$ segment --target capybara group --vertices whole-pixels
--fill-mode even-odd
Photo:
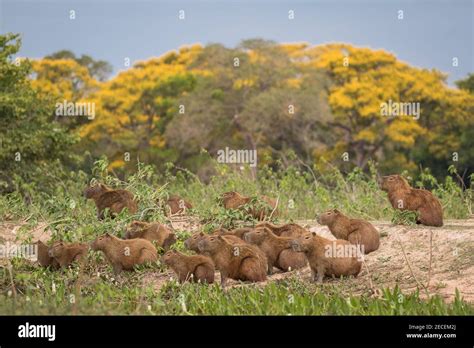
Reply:
[[[306,256],[311,269],[313,281],[322,282],[325,275],[334,277],[347,276],[357,276],[361,269],[362,262],[360,261],[361,257],[360,252],[357,245],[354,245],[344,240],[330,240],[320,236],[313,232],[309,232],[302,236],[293,240],[292,244],[295,251],[300,251],[304,252]]]
[[[301,268],[307,265],[305,254],[303,253],[292,250],[292,237],[283,237],[277,236],[269,229],[265,227],[258,227],[253,230],[245,234],[244,238],[249,243],[257,245],[266,255],[268,263],[268,273],[273,274],[273,267],[276,267],[284,271],[287,271]]]
[[[194,282],[209,283],[209,284],[214,282],[215,267],[213,262],[209,257],[201,255],[186,255],[174,250],[169,250],[162,256],[161,261],[172,269],[176,274],[180,283],[182,283],[188,280]]]
[[[174,233],[166,226],[162,224],[158,223],[150,223],[139,221],[134,221],[126,228],[124,239],[128,239],[141,238],[156,243],[157,245],[165,250],[167,250],[176,242],[176,238]]]
[[[121,189],[115,190],[101,183],[98,183],[94,185],[87,187],[84,192],[84,196],[88,199],[93,199],[96,205],[98,212],[98,218],[103,220],[105,211],[108,207],[111,217],[113,217],[120,213],[122,210],[127,209],[129,213],[134,214],[137,210],[137,204],[134,199],[134,195],[129,191]]]
[[[394,209],[403,210],[414,211],[418,213],[418,218],[417,223],[429,226],[434,226],[438,227],[443,226],[443,210],[440,201],[430,192],[426,190],[412,188],[402,176],[398,175],[391,175],[382,177],[381,188],[388,193],[388,198],[391,204]]]
[[[222,199],[223,205],[225,209],[244,209],[245,212],[250,215],[254,218],[258,220],[264,220],[265,218],[270,216],[275,217],[278,215],[277,206],[277,201],[274,199],[266,196],[262,196],[262,197],[253,201],[251,197],[246,197],[235,191],[231,191],[223,194]],[[245,205],[253,205],[247,207]]]
[[[209,255],[213,261],[216,267],[220,271],[221,277],[221,286],[225,285],[227,278],[244,281],[256,282],[266,280],[267,266],[267,261],[265,256],[262,251],[255,246],[247,244],[234,245],[225,240],[223,236],[205,236],[199,241],[198,246],[200,251]]]
[[[374,251],[379,248],[380,241],[380,237],[379,233],[373,225],[365,220],[349,218],[342,213],[338,209],[334,209],[325,212],[320,215],[317,220],[320,224],[328,226],[332,234],[338,239],[343,239],[348,241],[353,244],[361,245],[361,250],[366,254]]]
[[[133,270],[135,265],[140,265],[157,261],[157,251],[154,245],[148,240],[139,238],[135,239],[124,240],[107,233],[95,239],[91,246],[93,250],[99,250],[103,252],[108,260],[111,264],[115,273],[119,273],[123,270]]]

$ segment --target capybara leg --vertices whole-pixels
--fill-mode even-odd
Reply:
[[[220,272],[221,278],[221,286],[224,288],[225,287],[227,282],[227,278],[228,276],[226,272],[221,270]]]
[[[320,265],[319,264],[316,271],[317,275],[317,279],[315,279],[318,283],[322,283],[325,273],[325,267]]]
[[[201,280],[199,281],[202,283],[206,283],[210,284],[214,282],[214,270],[210,269],[210,267],[202,266],[204,265],[201,265],[197,266],[194,273],[196,278],[195,281]]]

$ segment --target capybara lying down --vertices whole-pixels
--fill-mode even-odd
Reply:
[[[269,222],[261,222],[256,225],[256,227],[265,227],[271,230],[275,235],[283,237],[298,237],[308,232],[308,230],[298,224],[292,223],[280,225],[275,225]]]
[[[268,217],[273,213],[272,217],[276,217],[278,215],[277,206],[277,201],[274,199],[266,196],[262,196],[261,199],[258,199],[254,207],[250,207],[244,211],[250,215],[254,218],[259,220],[263,220]],[[252,198],[243,196],[240,193],[233,191],[222,194],[222,199],[223,205],[225,209],[244,209],[244,205],[251,203]]]
[[[274,234],[267,227],[258,227],[253,230],[245,234],[244,238],[249,243],[257,245],[266,255],[268,262],[268,273],[272,275],[274,266],[284,271],[288,271],[304,267],[307,265],[306,257],[303,252],[297,252],[291,249],[292,247],[292,237],[281,237]]]
[[[381,188],[388,193],[388,198],[391,204],[394,209],[403,210],[414,211],[418,212],[418,218],[417,223],[429,226],[443,226],[443,210],[440,201],[430,192],[426,190],[412,188],[402,176],[398,175],[391,175],[382,177]]]
[[[211,258],[203,255],[186,255],[174,250],[169,250],[162,256],[161,261],[173,270],[178,277],[180,284],[188,280],[194,282],[207,283],[209,284],[214,282],[215,267]]]
[[[367,254],[378,249],[380,244],[380,236],[378,231],[372,224],[367,221],[359,219],[351,219],[346,216],[337,209],[333,209],[325,212],[320,215],[317,220],[320,224],[328,226],[332,234],[338,239],[342,239],[347,240],[351,243],[361,245],[361,250],[366,254]]]
[[[148,240],[154,242],[165,250],[167,250],[176,242],[176,238],[174,233],[166,226],[157,222],[155,223],[150,223],[139,221],[134,221],[126,228],[124,239],[129,239],[140,238]]]
[[[181,215],[185,214],[187,210],[192,209],[193,205],[189,202],[176,195],[171,195],[166,202],[166,205],[165,210],[167,216],[176,215]]]
[[[219,234],[225,236],[235,236],[243,240],[244,240],[244,235],[249,232],[254,230],[250,227],[241,227],[243,228],[238,228],[230,230],[229,230],[222,228],[215,230],[213,234]]]
[[[62,268],[66,267],[77,261],[82,261],[86,257],[89,247],[86,243],[65,243],[61,241],[57,241],[49,248],[48,252],[49,256],[53,258]]]
[[[223,236],[211,236],[203,236],[198,244],[199,249],[202,253],[206,253],[210,256],[221,275],[221,285],[225,286],[227,278],[244,281],[256,282],[266,280],[267,262],[266,258],[263,252],[254,245],[244,244],[232,244],[225,240]]]
[[[103,184],[99,183],[92,186],[87,187],[84,192],[84,196],[88,199],[93,199],[96,205],[98,212],[98,218],[103,220],[105,208],[109,208],[110,216],[114,217],[127,207],[129,213],[134,214],[137,210],[137,206],[132,193],[126,190],[119,189],[115,190]]]
[[[157,260],[157,251],[154,245],[149,240],[137,238],[137,239],[124,240],[107,233],[106,234],[96,238],[91,246],[93,250],[99,250],[103,252],[108,260],[111,264],[115,273],[119,273],[123,270],[133,270],[135,265],[139,265],[158,261]]]
[[[204,237],[208,236],[208,235],[202,232],[197,232],[193,234],[192,234],[189,238],[185,240],[184,244],[187,249],[190,250],[207,255],[209,254],[204,252],[203,252],[199,249],[198,244]],[[247,244],[244,240],[236,236],[232,235],[226,235],[222,236],[226,241],[232,244]],[[220,234],[220,230],[216,230],[211,234],[209,234],[213,236],[217,236]]]
[[[354,275],[352,276],[357,276],[361,269],[363,255],[359,249],[359,246],[351,244],[347,241],[338,239],[333,241],[322,237],[313,232],[309,232],[303,236],[293,240],[293,247],[295,251],[301,251],[305,253],[311,269],[313,281],[322,282],[324,275],[337,277]]]

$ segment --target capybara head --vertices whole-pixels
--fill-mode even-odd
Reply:
[[[266,228],[255,228],[255,229],[244,234],[244,240],[249,243],[259,245],[265,240],[269,233],[272,233]]]
[[[210,235],[212,236],[203,236],[199,242],[198,243],[198,248],[200,252],[213,252],[220,249],[223,244],[226,243],[222,236],[214,236]]]
[[[96,184],[88,186],[84,191],[84,196],[89,199],[92,198],[100,196],[103,193],[107,191],[107,189],[106,185],[100,183],[96,183]]]
[[[177,251],[173,250],[169,250],[162,256],[160,261],[165,264],[169,266],[169,265],[173,264],[176,259],[179,255],[179,254]]]
[[[317,222],[320,224],[325,225],[329,225],[334,222],[337,217],[342,215],[342,214],[339,210],[335,209],[331,209],[321,214],[317,217]]]
[[[198,252],[199,250],[198,245],[199,241],[206,235],[202,232],[198,232],[193,234],[189,237],[189,238],[185,240],[184,244],[187,249],[192,250]]]
[[[92,250],[98,251],[96,250],[102,250],[108,243],[112,238],[110,234],[108,233],[98,237],[92,242],[91,246]]]
[[[148,223],[140,221],[134,221],[130,223],[130,225],[125,229],[124,239],[129,239],[138,238],[140,234],[148,225]]]
[[[401,189],[405,189],[410,187],[406,180],[401,176],[399,175],[391,175],[387,176],[383,176],[381,182],[381,189],[387,192],[400,190]]]
[[[50,247],[48,251],[48,255],[51,257],[61,257],[61,256],[63,253],[65,245],[62,241],[56,241],[58,242],[54,242],[52,246]]]
[[[291,241],[291,245],[293,250],[297,252],[304,252],[308,250],[310,245],[312,244],[313,239],[316,235],[316,233],[314,232],[309,232],[307,233],[306,233],[300,237]]]

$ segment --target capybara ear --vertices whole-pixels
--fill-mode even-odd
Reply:
[[[219,234],[217,238],[222,241],[224,241],[224,238],[220,235]]]
[[[337,209],[334,209],[333,212],[337,214],[338,214],[342,213]]]
[[[198,234],[201,236],[204,236],[204,233],[202,231]]]
[[[317,233],[315,232],[311,232],[312,236],[313,237],[317,236]]]

